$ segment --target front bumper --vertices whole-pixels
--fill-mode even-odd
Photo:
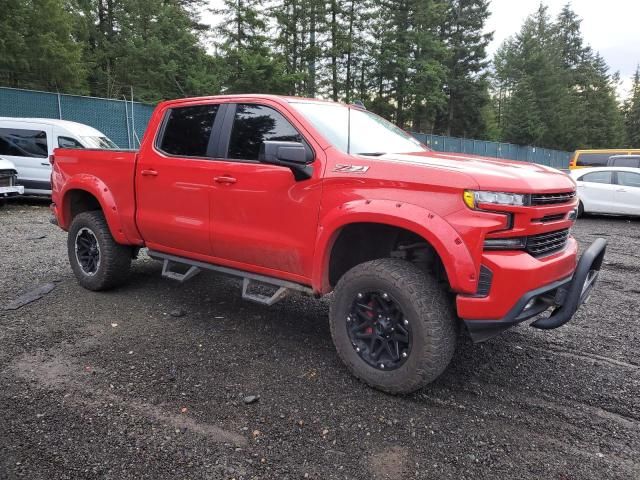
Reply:
[[[463,318],[471,337],[474,342],[480,342],[486,340],[523,321],[535,317],[552,308],[551,314],[547,317],[542,317],[531,324],[534,328],[545,329],[552,329],[560,327],[569,321],[581,305],[586,302],[594,286],[603,262],[607,244],[606,240],[599,238],[583,254],[574,272],[568,277],[526,292],[508,312],[505,316],[498,319],[479,319]]]
[[[0,199],[5,198],[16,196],[24,194],[24,187],[22,186],[18,186],[14,185],[12,186],[0,187]]]

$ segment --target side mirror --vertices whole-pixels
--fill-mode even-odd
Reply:
[[[294,176],[297,181],[309,179],[313,173],[313,167],[309,164],[312,160],[309,149],[304,144],[299,142],[277,141],[264,141],[261,146],[258,160],[262,163],[287,167],[290,168]]]

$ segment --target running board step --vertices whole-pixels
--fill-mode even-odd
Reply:
[[[250,292],[251,285],[266,286],[272,287],[275,285],[262,282],[253,281],[247,278],[243,278],[242,293],[242,298],[253,302],[269,306],[274,304],[286,297],[290,290],[289,288],[283,286],[279,286],[272,295],[268,295],[256,292]]]
[[[314,294],[313,290],[306,285],[258,274],[189,259],[159,252],[149,250],[148,255],[154,259],[163,261],[162,276],[182,283],[194,277],[203,270],[211,270],[228,275],[243,278],[242,298],[260,304],[270,306],[283,299],[292,291],[297,291],[310,295]],[[261,292],[267,290],[266,294]]]
[[[183,283],[188,280],[194,277],[199,273],[200,273],[201,269],[196,266],[191,266],[183,273],[177,272],[171,269],[173,267],[178,265],[183,266],[185,265],[181,263],[177,263],[173,261],[168,259],[164,259],[162,273],[162,277],[168,278]]]

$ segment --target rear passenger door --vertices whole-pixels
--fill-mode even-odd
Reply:
[[[149,248],[181,256],[204,258],[211,255],[210,228],[212,177],[212,159],[215,142],[214,132],[220,122],[222,105],[209,103],[174,107],[165,110],[163,123],[155,139],[140,152],[136,167],[137,225]]]
[[[619,214],[640,215],[640,173],[625,171],[616,171],[617,182],[615,196],[615,200],[618,211]]]
[[[11,125],[0,126],[0,155],[12,161],[15,165],[18,172],[18,178],[19,184],[24,186],[27,193],[45,193],[51,190],[50,178],[51,174],[51,167],[48,157],[54,147],[50,144],[51,138],[51,126],[42,124],[21,122],[16,122]]]
[[[321,149],[312,146],[311,140],[303,135],[301,127],[278,105],[265,101],[257,103],[244,103],[230,106],[221,135],[218,157],[214,163],[212,211],[212,249],[215,256],[237,268],[282,276],[302,283],[311,278],[313,254],[318,225],[321,169],[319,163]],[[297,181],[289,168],[260,163],[258,159],[261,143],[268,140],[304,142],[314,153],[313,174],[311,179]]]

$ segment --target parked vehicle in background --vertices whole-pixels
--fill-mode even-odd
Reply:
[[[571,170],[576,169],[594,167],[604,167],[609,165],[609,159],[614,156],[631,155],[640,155],[640,149],[608,149],[606,150],[579,150],[575,151],[570,161],[569,167]]]
[[[19,185],[17,181],[17,172],[14,164],[10,161],[4,158],[0,157],[0,207],[4,206],[6,199],[20,195],[24,193],[24,187]]]
[[[0,155],[12,161],[15,165],[18,175],[18,181],[24,188],[27,195],[51,195],[50,179],[51,169],[49,158],[55,148],[74,148],[113,149],[118,147],[100,131],[86,125],[69,121],[52,119],[0,117]]]
[[[596,213],[622,215],[640,215],[640,169],[629,167],[597,167],[595,168],[586,168],[572,171],[571,175],[577,183],[579,202],[579,215],[586,213]]]
[[[502,161],[469,155],[433,152],[393,124],[359,107],[315,100],[264,95],[235,95],[174,100],[157,105],[138,152],[57,149],[54,154],[52,210],[59,226],[68,231],[67,244],[70,265],[80,284],[89,290],[102,290],[122,284],[139,249],[146,247],[150,256],[163,262],[163,276],[183,282],[204,269],[243,277],[242,297],[269,306],[293,290],[320,297],[333,291],[329,322],[337,352],[351,372],[370,385],[391,393],[409,393],[434,380],[445,370],[455,351],[458,328],[465,327],[475,341],[483,341],[517,324],[550,311],[531,324],[538,329],[554,329],[568,322],[591,292],[605,255],[606,241],[598,238],[578,259],[577,243],[570,233],[577,211],[576,184],[566,175],[554,169],[529,163]]]
[[[616,155],[611,157],[610,156],[607,166],[612,167],[621,167],[640,168],[640,155]]]

